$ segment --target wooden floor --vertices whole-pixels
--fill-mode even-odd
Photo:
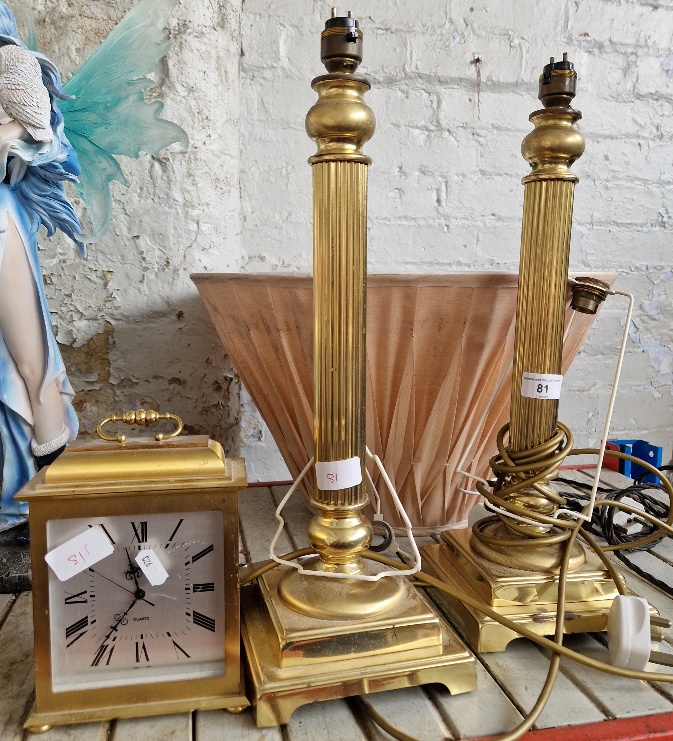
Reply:
[[[502,654],[486,654],[478,658],[478,690],[452,698],[445,689],[434,685],[306,706],[296,711],[287,727],[257,730],[250,711],[237,716],[218,711],[56,728],[41,736],[44,741],[68,740],[133,741],[156,740],[167,741],[339,741],[381,741],[392,738],[369,723],[362,702],[370,703],[394,725],[420,740],[456,739],[501,733],[513,728],[533,705],[549,668],[549,654],[526,640],[517,640]],[[551,699],[537,725],[538,729],[673,712],[673,685],[629,681],[592,671],[565,660]],[[32,703],[33,689],[31,594],[0,595],[0,740],[30,738],[21,728]],[[268,558],[268,541],[277,527],[273,512],[287,487],[255,487],[241,493],[241,563],[248,563]],[[288,531],[277,544],[280,553],[305,546],[305,530],[310,514],[299,494],[286,508]],[[659,578],[673,584],[673,542],[669,539],[658,545],[654,554],[643,553],[633,557],[641,566],[655,572]],[[663,615],[673,619],[673,600],[629,571],[625,574],[632,589],[648,599]],[[602,636],[586,635],[567,638],[567,645],[588,655],[607,660]],[[658,650],[673,653],[673,629],[668,638],[657,646]],[[625,485],[627,480],[610,473],[611,482]],[[567,739],[585,738],[568,731]]]

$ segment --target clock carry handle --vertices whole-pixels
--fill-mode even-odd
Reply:
[[[181,418],[176,415],[169,413],[162,414],[152,410],[141,410],[129,411],[119,414],[114,414],[100,422],[97,428],[97,434],[101,439],[112,442],[117,442],[123,444],[126,442],[126,435],[122,433],[115,436],[103,432],[103,428],[106,424],[111,423],[122,422],[129,425],[137,425],[141,427],[146,425],[150,426],[155,424],[161,420],[172,420],[176,425],[176,429],[167,434],[161,433],[155,433],[155,440],[160,441],[178,436],[183,428],[183,422]]]

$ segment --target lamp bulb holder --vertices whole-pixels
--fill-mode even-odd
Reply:
[[[566,51],[561,61],[555,61],[554,57],[550,57],[550,63],[545,65],[539,79],[539,90],[538,97],[545,108],[554,107],[569,107],[576,94],[577,73],[575,72],[573,63],[568,60]]]
[[[362,61],[363,45],[363,35],[359,27],[359,21],[353,17],[351,11],[348,11],[346,16],[338,16],[336,8],[332,8],[332,16],[325,22],[325,28],[321,35],[321,60],[329,73],[353,74]]]

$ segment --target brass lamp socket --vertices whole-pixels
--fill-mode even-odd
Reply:
[[[539,80],[539,92],[538,97],[545,108],[557,106],[569,107],[576,93],[577,74],[574,70],[574,64],[567,59],[567,53],[564,53],[562,61],[556,62],[552,56],[549,63],[545,66]]]
[[[605,282],[589,277],[578,277],[571,287],[572,295],[571,306],[573,310],[587,314],[596,314],[600,305],[610,293],[610,286]]]
[[[325,22],[325,29],[321,35],[321,60],[327,69],[329,73],[342,73],[351,74],[355,72],[362,60],[363,42],[363,35],[359,28],[359,22],[351,16],[351,12],[345,17],[336,17],[333,9],[333,16]]]

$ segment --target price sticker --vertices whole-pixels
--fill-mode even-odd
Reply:
[[[327,462],[316,462],[315,466],[318,489],[325,491],[340,490],[356,486],[362,482],[362,474],[360,458],[356,456],[352,458],[344,460]]]
[[[140,551],[135,560],[152,586],[158,586],[165,582],[169,575],[160,561],[156,552],[149,549]]]
[[[563,376],[555,374],[545,374],[523,373],[521,385],[521,395],[528,398],[545,399],[560,399]]]
[[[98,525],[88,529],[60,546],[52,550],[45,555],[45,559],[60,581],[65,581],[83,571],[113,553],[113,546],[102,527]]]

